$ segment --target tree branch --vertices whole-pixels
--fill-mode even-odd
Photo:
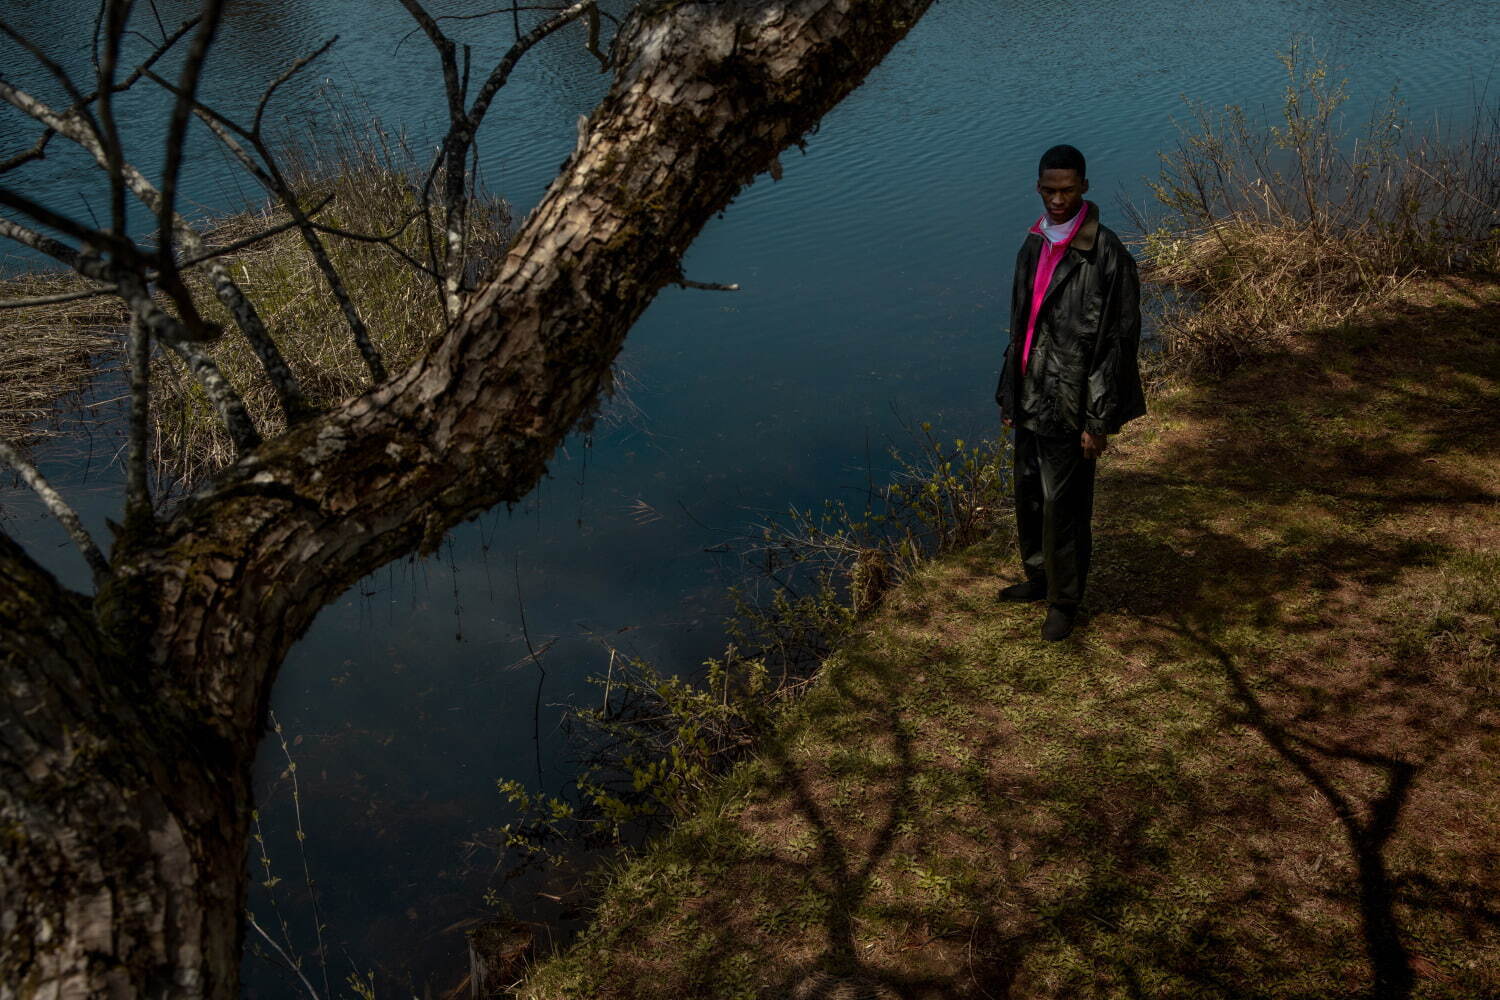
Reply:
[[[177,264],[173,248],[173,235],[177,228],[175,206],[178,177],[186,149],[186,135],[203,66],[221,18],[224,0],[205,0],[199,28],[185,58],[165,140],[164,163],[157,214],[158,234],[157,264],[160,282],[165,286],[178,286]]]
[[[77,514],[50,485],[40,471],[9,442],[0,439],[0,458],[10,465],[41,500],[48,510],[63,526],[91,569],[96,587],[101,585],[110,573],[109,564],[83,525]]]
[[[468,118],[475,130],[484,117],[492,100],[507,81],[510,74],[523,55],[540,41],[597,6],[596,0],[581,0],[536,26],[516,41],[496,66],[476,96],[468,112]]]
[[[149,537],[154,516],[148,478],[149,381],[151,344],[150,329],[138,314],[131,317],[128,347],[128,386],[130,399],[126,464],[126,489],[125,522],[127,544],[139,545]]]
[[[128,239],[125,201],[126,187],[123,174],[124,158],[123,146],[113,111],[114,78],[124,31],[133,6],[133,0],[104,0],[105,39],[104,56],[98,67],[97,99],[99,128],[94,130],[104,153],[104,167],[109,179],[111,211],[111,234],[120,242]],[[124,249],[125,261],[134,264],[133,251]]]
[[[0,162],[0,174],[6,173],[34,160],[40,160],[45,158],[45,150],[51,139],[57,133],[49,128],[45,128],[31,148]]]
[[[179,270],[186,270],[197,265],[233,254],[253,246],[299,225],[297,220],[293,219],[221,246],[207,247],[197,255],[184,258],[179,264]],[[335,195],[329,194],[317,202],[305,212],[308,219],[313,219],[325,208],[334,201]]]
[[[635,17],[617,42],[617,75],[582,142],[525,225],[489,283],[473,295],[453,328],[407,371],[269,443],[182,505],[142,567],[161,588],[161,601],[196,608],[191,631],[177,632],[168,614],[156,647],[169,662],[219,662],[242,678],[184,676],[182,680],[227,720],[265,697],[268,663],[274,663],[322,605],[366,572],[403,552],[435,546],[452,524],[532,489],[556,446],[592,405],[629,328],[659,288],[678,279],[681,254],[706,221],[852,88],[925,9],[929,0],[795,0],[783,6],[772,31],[761,7],[744,0],[720,5],[683,4]],[[234,553],[233,589],[190,568],[205,552]],[[245,606],[235,595],[248,586],[263,595],[247,628]]]
[[[75,249],[54,239],[4,217],[0,217],[0,235],[44,254],[82,273],[84,265],[82,255]]]
[[[304,211],[260,133],[255,129],[247,130],[200,102],[193,101],[193,109],[226,148],[241,164],[289,213],[337,302],[374,383],[383,382],[387,376],[379,351],[375,348],[368,331],[310,220],[310,213]],[[276,369],[267,368],[268,375],[279,385],[285,384],[300,401],[302,396],[274,344],[247,301],[220,267],[214,274],[220,298],[238,319],[245,308],[257,329],[239,323],[264,363],[274,365]],[[264,165],[258,164],[236,139],[236,134],[252,144]],[[310,411],[304,401],[296,404],[297,418],[288,410],[289,423],[306,416]],[[152,73],[150,78],[168,91],[181,94],[179,89]],[[284,406],[291,398],[283,395]],[[241,305],[231,304],[232,298]]]
[[[116,293],[119,289],[117,285],[105,285],[76,291],[17,299],[0,299],[0,310],[36,307],[59,304]]]
[[[197,343],[184,340],[170,340],[163,338],[163,344],[179,357],[204,390],[211,404],[219,415],[238,453],[242,455],[259,445],[262,439],[241,399],[223,376],[212,359],[205,354]]]

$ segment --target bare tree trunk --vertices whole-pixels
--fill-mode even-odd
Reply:
[[[133,547],[122,540],[111,555],[112,576],[93,601],[70,593],[0,534],[0,677],[0,997],[233,997],[237,991],[250,768],[277,666],[320,608],[368,572],[413,549],[432,550],[452,525],[533,489],[562,438],[591,411],[628,330],[662,285],[679,278],[678,259],[706,221],[855,86],[924,11],[930,0],[745,0],[647,5],[617,39],[615,80],[579,144],[488,286],[475,294],[448,334],[405,373],[253,450]]]

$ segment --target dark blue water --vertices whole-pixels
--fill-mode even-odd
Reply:
[[[309,859],[318,882],[338,982],[352,965],[398,982],[404,968],[443,987],[463,946],[458,923],[488,911],[478,899],[490,882],[517,915],[553,914],[567,879],[495,883],[485,830],[508,820],[493,781],[509,775],[558,791],[569,774],[557,705],[599,696],[582,678],[605,669],[611,647],[684,671],[721,649],[724,589],[745,571],[717,550],[771,513],[850,496],[887,471],[886,446],[908,442],[901,421],[929,420],[945,438],[990,433],[1014,247],[1039,210],[1032,187],[1039,151],[1063,140],[1083,148],[1106,223],[1122,226],[1124,201],[1147,202],[1146,182],[1187,111],[1181,97],[1276,113],[1286,77],[1275,56],[1296,35],[1349,78],[1351,123],[1357,123],[1397,84],[1414,120],[1465,119],[1496,94],[1497,22],[1490,2],[1051,3],[944,0],[812,138],[805,153],[786,153],[782,181],[759,180],[692,245],[684,271],[697,280],[741,283],[739,294],[664,290],[633,332],[619,361],[625,389],[589,442],[575,437],[552,463],[552,477],[523,505],[458,528],[436,557],[391,565],[330,606],[287,660],[273,699],[299,767]],[[323,112],[325,80],[422,146],[438,139],[442,123],[434,60],[425,45],[396,4],[238,2],[216,54],[214,100],[242,109],[284,61],[340,32],[336,55],[277,105],[288,118]],[[529,55],[480,136],[484,180],[524,213],[539,197],[605,82],[576,38],[542,46]],[[298,946],[312,949],[280,748],[268,742],[260,766],[264,809]],[[81,564],[24,496],[3,495],[6,526],[75,586],[86,581]],[[94,526],[115,503],[107,471],[81,485],[78,434],[48,452],[48,470],[73,487]],[[204,213],[235,206],[246,189],[204,145],[187,193]],[[31,183],[72,206],[101,205],[86,167],[53,161]],[[10,2],[6,13],[76,58],[81,43],[56,31],[58,6]],[[485,64],[508,39],[508,18],[451,26]],[[538,747],[533,740],[537,668],[526,659],[521,610],[533,644],[547,648]],[[0,117],[0,150],[19,146],[30,133]]]

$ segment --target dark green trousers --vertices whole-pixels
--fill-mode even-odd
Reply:
[[[1034,434],[1017,425],[1014,434],[1014,482],[1018,536],[1026,579],[1046,583],[1048,603],[1074,609],[1082,602],[1092,553],[1091,527],[1096,460],[1084,458],[1079,434],[1061,438]]]

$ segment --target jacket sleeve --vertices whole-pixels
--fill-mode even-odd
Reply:
[[[1018,253],[1014,272],[1010,316],[1009,343],[1006,349],[994,399],[1001,409],[1002,417],[1014,419],[1017,409],[1016,388],[1017,382],[1015,366],[1019,364],[1017,336],[1018,321],[1021,311],[1023,295],[1024,246],[1022,252]]]
[[[1144,413],[1144,396],[1140,383],[1137,353],[1140,333],[1139,280],[1135,261],[1124,247],[1116,242],[1110,249],[1100,326],[1090,363],[1085,411],[1084,430],[1097,435],[1114,434],[1126,422]]]

